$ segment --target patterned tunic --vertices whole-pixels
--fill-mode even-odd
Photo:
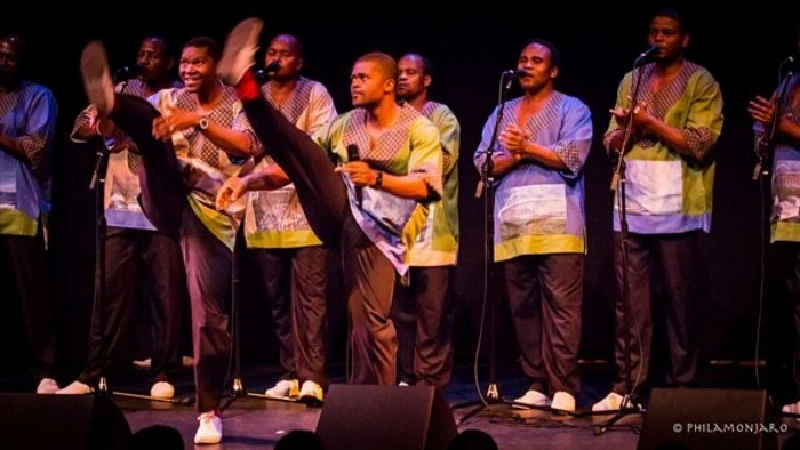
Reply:
[[[655,68],[654,63],[637,69],[642,71],[642,85],[639,91],[641,101],[647,102],[650,113],[670,126],[679,129],[691,148],[693,158],[687,158],[648,135],[635,136],[631,150],[625,154],[626,170],[626,212],[630,232],[646,234],[680,233],[700,229],[710,233],[711,222],[713,182],[715,162],[701,163],[717,141],[723,123],[721,94],[718,84],[707,70],[690,62],[684,62],[678,75],[670,83],[653,93],[647,83]],[[616,106],[626,108],[630,107],[630,96],[634,73],[628,72],[618,87]],[[604,141],[607,149],[614,136],[625,132],[612,116]],[[614,231],[620,231],[619,214],[614,213]],[[619,202],[615,202],[615,209],[619,208]]]
[[[458,248],[458,210],[457,206],[458,192],[458,161],[461,129],[457,118],[447,106],[436,102],[429,101],[423,107],[421,113],[438,127],[441,139],[443,166],[443,199],[430,203],[430,212],[423,228],[409,250],[409,265],[414,266],[447,266],[456,264]]]
[[[773,205],[771,217],[771,241],[800,242],[800,143],[777,135],[772,174],[772,191]],[[795,74],[787,80],[784,90],[785,94],[782,106],[783,111],[794,124],[800,125],[800,74]],[[759,123],[756,129],[756,139],[760,138],[764,130]]]
[[[141,191],[138,175],[138,171],[141,164],[141,156],[134,151],[130,150],[134,145],[121,130],[114,130],[113,136],[105,139],[105,144],[109,151],[119,144],[126,146],[121,150],[110,154],[105,178],[104,203],[106,221],[109,226],[147,230],[155,230],[155,228],[144,215],[137,199]],[[96,119],[96,111],[91,105],[78,115],[71,134],[71,140],[76,143],[85,143],[86,141],[75,136],[78,130],[86,126],[94,126]],[[118,84],[114,92],[145,98],[146,84],[139,79],[134,79]],[[173,88],[181,88],[181,82],[173,81]]]
[[[440,137],[436,126],[409,105],[402,105],[400,116],[390,129],[386,130],[373,144],[367,130],[367,112],[360,108],[341,115],[314,135],[314,140],[327,152],[334,155],[341,161],[348,162],[347,145],[358,145],[360,160],[367,162],[373,168],[395,176],[418,175],[437,195],[442,195],[442,154]],[[363,204],[359,208],[354,187],[348,176],[343,174],[349,197],[352,215],[364,233],[392,263],[400,275],[405,275],[408,269],[408,246],[416,238],[424,224],[428,213],[428,207],[425,203],[401,198],[371,187],[362,187]]]
[[[51,154],[55,137],[57,108],[53,93],[48,88],[25,80],[18,89],[0,93],[0,134],[15,139],[17,144],[24,151],[24,162],[17,155],[0,148],[0,234],[35,236],[39,232],[39,219],[44,219],[49,210],[51,180],[50,169],[52,158]]]
[[[214,143],[198,130],[187,129],[173,133],[172,139],[184,176],[184,181],[190,189],[189,204],[206,227],[227,246],[232,249],[234,244],[235,234],[244,213],[245,203],[242,199],[234,203],[221,213],[215,209],[216,193],[228,178],[238,174],[244,161],[232,160],[225,151]],[[254,153],[258,146],[257,140],[250,124],[242,110],[242,106],[233,88],[224,86],[221,100],[213,110],[203,114],[207,119],[222,126],[245,132],[249,137],[251,149]],[[185,89],[173,89],[161,90],[153,100],[162,115],[168,116],[172,107],[189,111],[198,111],[199,104],[196,96]]]
[[[529,141],[553,150],[566,166],[566,170],[551,169],[531,159],[526,159],[502,177],[497,187],[495,199],[495,261],[504,261],[520,256],[565,253],[586,253],[583,166],[590,150],[593,132],[591,114],[587,106],[579,100],[556,91],[539,111],[529,117],[527,123],[519,124],[518,110],[523,98],[513,99],[506,104],[500,130],[511,124],[517,124],[529,134]],[[481,172],[493,132],[498,111],[497,107],[484,125],[481,142],[474,156],[474,162],[477,169]],[[498,141],[496,153],[510,154]]]
[[[248,194],[247,209],[245,220],[245,237],[249,248],[294,248],[321,245],[321,242],[311,229],[298,198],[293,183],[276,190],[252,192]],[[311,135],[337,116],[333,100],[326,89],[321,83],[301,77],[286,102],[276,106],[272,100],[271,83],[267,83],[261,88],[265,98],[271,103],[292,123],[299,129]],[[265,168],[275,163],[268,155],[259,163],[259,168]]]

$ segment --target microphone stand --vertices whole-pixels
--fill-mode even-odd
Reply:
[[[786,66],[793,62],[793,57],[787,57],[778,67],[778,80],[776,89],[775,110],[768,128],[758,141],[756,150],[758,158],[753,172],[753,180],[759,182],[760,188],[761,215],[760,240],[761,247],[760,256],[760,271],[759,308],[755,349],[755,376],[757,387],[761,386],[758,362],[760,358],[760,344],[762,321],[762,311],[766,286],[767,249],[769,245],[770,217],[767,204],[772,200],[768,196],[771,177],[771,162],[770,158],[774,153],[776,142],[776,133],[779,120],[783,113],[783,104],[789,79],[793,74],[791,70],[784,71]]]
[[[626,212],[626,177],[624,156],[631,143],[633,131],[633,117],[638,101],[639,90],[642,82],[642,64],[645,58],[644,54],[635,60],[632,70],[636,72],[636,77],[631,98],[631,104],[621,146],[617,151],[617,162],[610,187],[610,191],[616,194],[619,212],[621,235],[621,252],[622,274],[621,272],[623,323],[622,322],[624,344],[623,348],[624,360],[625,393],[618,412],[595,430],[594,435],[604,434],[611,425],[612,426],[628,414],[634,414],[640,412],[635,408],[626,408],[633,396],[633,386],[631,370],[630,339],[630,298],[628,280],[628,253],[627,248],[628,226]]]
[[[462,403],[452,406],[451,411],[477,405],[474,409],[468,412],[459,420],[458,426],[477,415],[495,417],[499,416],[497,409],[493,410],[492,405],[502,404],[512,405],[503,399],[501,388],[497,380],[496,365],[496,334],[500,303],[495,297],[490,303],[489,296],[497,293],[496,284],[496,269],[494,245],[495,228],[494,217],[494,210],[496,186],[493,157],[496,152],[498,131],[503,119],[508,91],[511,85],[513,71],[507,71],[502,74],[499,81],[498,108],[493,133],[489,144],[487,148],[486,157],[481,169],[481,177],[475,193],[475,198],[480,198],[483,190],[486,190],[484,197],[485,251],[486,251],[485,262],[486,283],[483,299],[478,341],[476,348],[474,374],[479,400]],[[482,396],[478,376],[478,364],[487,310],[489,303],[489,339],[491,344],[489,348],[489,381],[486,396]]]
[[[236,400],[244,397],[255,398],[270,401],[290,403],[304,403],[299,400],[286,397],[277,397],[246,391],[243,384],[241,374],[240,329],[240,305],[239,272],[240,254],[242,242],[237,231],[232,253],[231,314],[231,338],[232,342],[231,351],[231,375],[232,381],[231,392],[222,404],[219,410],[223,411],[230,407]],[[272,69],[275,65],[269,65],[264,69],[258,70],[254,74],[259,85],[262,85],[269,81],[270,77],[274,72]]]
[[[106,271],[105,262],[107,225],[105,215],[104,195],[105,191],[105,181],[110,154],[109,150],[104,143],[98,146],[93,174],[88,189],[95,192],[95,212],[96,216],[95,233],[95,269],[94,292],[91,324],[99,323],[97,327],[92,326],[97,332],[91,333],[91,340],[97,342],[104,348],[104,315],[103,311],[106,293]],[[194,401],[191,396],[187,396],[171,398],[155,397],[147,395],[109,391],[105,375],[100,373],[96,393],[103,396],[110,395],[149,401],[179,404],[190,404]],[[123,67],[114,74],[114,85],[122,83],[119,91],[123,91],[127,83],[127,79],[121,79],[122,75],[130,73],[128,67]]]

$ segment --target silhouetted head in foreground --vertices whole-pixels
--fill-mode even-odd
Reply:
[[[320,439],[314,432],[301,430],[295,430],[284,435],[275,445],[274,450],[324,450]]]
[[[498,447],[494,439],[489,434],[479,430],[465,430],[457,435],[451,442],[447,450],[498,450]]]

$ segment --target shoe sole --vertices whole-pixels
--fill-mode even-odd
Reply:
[[[103,45],[98,41],[91,41],[84,49],[81,56],[81,69],[83,77],[84,87],[90,104],[95,105],[99,113],[103,114],[107,114],[113,106],[109,101],[109,97],[113,102],[113,93],[109,95],[109,91],[113,92],[113,86],[110,78],[106,53]]]
[[[235,79],[242,74],[235,74],[234,71],[239,55],[243,50],[249,47],[255,47],[257,43],[264,23],[259,18],[249,18],[238,24],[229,34],[226,40],[222,57],[218,65],[217,73],[220,78],[232,85],[238,83],[239,79]]]

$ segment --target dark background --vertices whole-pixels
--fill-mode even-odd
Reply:
[[[296,33],[305,44],[305,76],[322,81],[329,89],[340,112],[349,110],[349,70],[357,55],[378,49],[399,56],[408,51],[420,51],[433,61],[435,72],[431,97],[450,106],[461,122],[460,190],[461,246],[455,291],[459,308],[456,344],[458,363],[470,363],[473,357],[484,282],[483,210],[481,201],[473,198],[478,176],[470,158],[479,141],[481,127],[496,103],[499,72],[515,67],[518,53],[530,37],[552,40],[562,53],[562,66],[557,88],[584,101],[593,110],[595,141],[585,169],[588,248],[581,357],[586,360],[613,360],[612,204],[608,187],[612,169],[600,144],[615,99],[617,84],[638,54],[645,49],[649,12],[659,5],[642,1],[581,7],[575,1],[563,6],[541,2],[505,3],[459,8],[408,3],[357,5],[348,2],[316,9],[298,2],[282,6],[256,7],[254,2],[204,5],[187,3],[185,8],[147,9],[134,3],[83,4],[49,25],[43,21],[44,6],[20,5],[15,12],[0,14],[0,29],[25,33],[33,56],[29,69],[29,77],[53,89],[59,105],[59,144],[55,155],[54,198],[51,226],[51,279],[58,311],[59,357],[63,373],[72,373],[85,359],[94,266],[94,218],[92,194],[87,189],[95,154],[69,143],[66,136],[77,113],[86,105],[78,70],[79,52],[89,39],[101,39],[106,43],[113,68],[135,63],[135,52],[144,33],[156,32],[170,38],[177,54],[183,41],[197,35],[210,35],[222,44],[229,29],[246,16],[257,15],[265,19],[264,39],[278,32]],[[753,166],[751,124],[744,108],[754,94],[768,95],[774,89],[778,63],[790,52],[797,11],[769,1],[717,8],[687,8],[693,31],[688,58],[708,68],[720,83],[725,103],[725,125],[718,145],[712,234],[703,239],[703,295],[698,299],[704,359],[753,360],[759,295],[759,189],[750,177]],[[277,362],[277,347],[271,330],[268,306],[252,265],[246,260],[243,269],[243,355],[245,362]],[[331,285],[331,360],[343,360],[345,332],[340,280]],[[514,362],[516,345],[507,316],[503,317],[497,347],[502,362]]]

